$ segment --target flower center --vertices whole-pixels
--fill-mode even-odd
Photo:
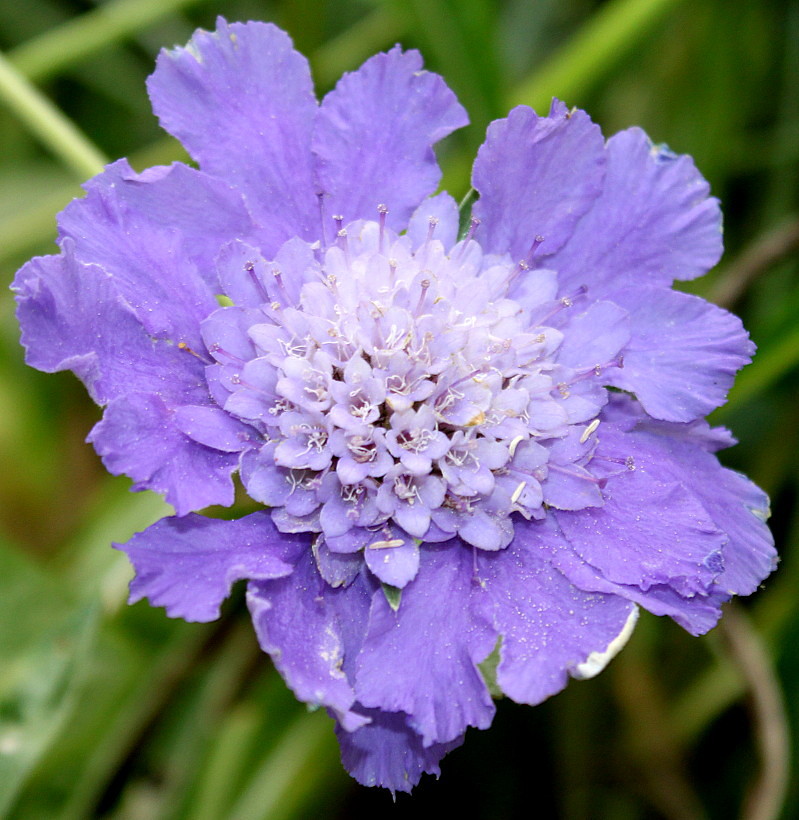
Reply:
[[[252,497],[282,510],[277,524],[284,529],[322,531],[330,542],[354,537],[353,527],[382,535],[391,521],[418,540],[443,540],[457,534],[479,548],[499,549],[512,538],[511,513],[531,518],[545,516],[546,487],[572,480],[594,487],[598,482],[585,468],[595,447],[596,416],[605,400],[603,388],[591,382],[592,373],[570,369],[557,360],[564,334],[555,325],[573,299],[554,299],[554,274],[524,268],[522,273],[537,296],[526,295],[524,307],[508,296],[522,269],[507,260],[484,256],[477,242],[467,239],[447,252],[431,228],[426,242],[414,252],[407,237],[396,237],[377,222],[361,222],[339,230],[336,244],[321,252],[303,270],[293,298],[282,276],[268,292],[281,296],[250,315],[246,333],[256,353],[229,382],[226,410],[260,430],[264,443],[242,461],[242,477]],[[221,368],[232,366],[219,348],[211,351]]]

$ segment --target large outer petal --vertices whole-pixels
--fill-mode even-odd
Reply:
[[[85,383],[93,400],[106,406],[104,418],[89,435],[110,473],[127,474],[136,482],[133,489],[150,489],[164,494],[180,515],[215,503],[232,504],[234,490],[230,476],[238,461],[235,455],[217,452],[191,440],[177,426],[174,410],[182,405],[209,405],[210,401],[202,361],[166,340],[152,338],[118,290],[117,280],[97,265],[85,264],[75,258],[73,239],[66,237],[62,255],[34,259],[19,271],[14,286],[19,304],[18,313],[28,364],[48,372],[70,369]]]
[[[307,60],[293,49],[290,37],[273,25],[259,22],[228,24],[220,17],[215,32],[197,31],[186,47],[162,52],[147,85],[154,109],[163,127],[179,139],[204,170],[238,187],[263,229],[262,251],[268,255],[295,234],[311,241],[319,237],[319,209],[312,175],[311,136],[317,107]]]
[[[668,585],[685,598],[706,593],[723,567],[721,556],[726,537],[693,493],[679,482],[663,476],[655,463],[639,463],[636,459],[634,471],[625,470],[609,479],[603,491],[605,505],[572,512],[553,512],[554,517],[576,553],[614,583],[639,586],[644,591],[653,586]],[[612,436],[607,424],[598,431],[599,445],[595,458],[624,459],[635,454],[630,450],[628,435]]]
[[[169,617],[179,617],[189,621],[210,621],[218,618],[222,601],[227,597],[234,582],[243,579],[271,579],[289,575],[293,568],[286,557],[303,539],[278,533],[267,512],[258,512],[234,521],[211,519],[197,515],[162,519],[124,544],[114,546],[127,553],[136,571],[130,590],[132,603],[147,597],[153,605],[164,606]]]
[[[641,428],[624,433],[624,445],[636,462],[665,479],[680,481],[697,497],[716,523],[727,535],[728,541],[723,548],[724,570],[715,581],[715,588],[726,595],[747,595],[753,593],[776,565],[777,557],[773,537],[765,522],[769,514],[769,501],[767,495],[744,476],[721,465],[715,455],[708,451],[713,445],[705,428],[692,425],[672,424],[648,420],[641,414]],[[635,408],[632,402],[617,398],[609,409],[611,413],[619,403]],[[621,438],[618,432],[605,431],[618,438],[621,447]]]
[[[687,422],[706,415],[724,402],[738,370],[750,361],[755,348],[737,317],[695,296],[655,287],[630,287],[612,294],[608,297],[629,311],[633,335],[624,353],[624,367],[611,370],[607,376],[609,384],[634,393],[646,411],[655,418],[676,422]]]
[[[601,131],[582,110],[570,112],[563,103],[554,100],[549,115],[541,118],[529,107],[520,106],[512,110],[507,118],[495,121],[488,128],[486,140],[476,156],[471,182],[481,195],[472,212],[481,220],[477,235],[485,251],[499,253],[510,252],[514,259],[525,259],[537,235],[544,238],[539,255],[549,255],[560,249],[569,238],[578,219],[589,209],[601,190],[605,159]]]
[[[376,710],[364,710],[371,719],[371,723],[350,733],[338,726],[336,731],[341,747],[342,763],[354,778],[363,785],[385,787],[393,793],[397,791],[410,792],[424,773],[439,775],[440,771],[438,764],[442,757],[461,743],[462,737],[445,744],[435,744],[425,747],[420,736],[407,726],[407,717],[401,713],[389,713]]]
[[[197,402],[207,399],[203,363],[170,343],[153,339],[146,331],[130,306],[120,295],[113,278],[98,265],[81,263],[75,258],[74,241],[65,238],[63,254],[33,259],[18,272],[13,287],[17,294],[19,320],[28,364],[46,372],[73,370],[86,385],[93,399],[100,405],[132,391],[160,394],[172,403]]]
[[[440,76],[422,70],[422,59],[417,51],[404,52],[396,47],[387,53],[375,55],[356,71],[343,76],[334,90],[325,97],[319,110],[313,138],[313,151],[317,158],[316,177],[319,188],[325,195],[325,210],[328,215],[342,214],[346,222],[376,218],[378,204],[388,206],[387,225],[397,231],[404,229],[412,212],[424,198],[435,190],[441,175],[432,148],[433,144],[469,121],[465,111]]]
[[[675,155],[666,149],[652,144],[644,132],[636,127],[614,135],[607,143],[607,170],[601,195],[579,222],[568,243],[553,257],[546,260],[547,266],[558,270],[563,294],[586,284],[595,297],[600,297],[612,290],[640,284],[670,285],[674,279],[691,279],[704,274],[718,261],[722,251],[721,218],[718,200],[708,197],[709,186],[696,169],[690,157]]]
[[[84,262],[98,264],[113,277],[118,290],[153,336],[184,342],[200,353],[199,323],[218,306],[214,297],[217,290],[214,261],[220,247],[233,236],[249,236],[253,229],[251,220],[240,196],[225,183],[182,165],[153,168],[138,176],[124,160],[119,160],[86,184],[87,196],[72,202],[59,217],[60,234],[74,240],[76,257]]]
[[[367,623],[370,600],[375,588],[364,572],[346,587],[332,588],[321,576],[316,567],[308,537],[304,536],[308,545],[297,557],[293,575],[273,581],[254,582],[249,585],[247,600],[261,647],[272,656],[275,665],[300,700],[333,708],[340,716],[346,716],[355,701],[355,693],[350,683],[353,658],[357,654]]]
[[[382,595],[374,595],[369,618],[369,628],[357,661],[356,688],[359,701],[366,706],[392,712],[406,712],[410,726],[422,736],[425,744],[447,743],[460,737],[468,726],[488,727],[494,714],[493,704],[477,666],[493,649],[496,633],[470,614],[470,599],[474,591],[473,551],[458,541],[443,546],[425,545],[419,574],[403,591],[398,611],[394,611]]]
[[[561,572],[550,563],[536,536],[536,525],[517,527],[517,538],[506,550],[492,554],[480,552],[477,558],[481,592],[475,597],[475,612],[485,618],[501,636],[501,660],[497,669],[497,682],[505,693],[518,702],[536,704],[562,689],[568,681],[569,674],[579,677],[589,677],[581,671],[592,656],[599,657],[610,647],[634,616],[635,608],[630,602],[614,595],[583,592],[568,581]],[[598,664],[590,670],[595,674],[602,667]]]

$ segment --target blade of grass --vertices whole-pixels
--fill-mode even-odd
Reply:
[[[95,145],[43,94],[30,83],[4,56],[0,54],[0,98],[41,143],[81,179],[93,176],[100,172],[107,160]]]
[[[47,31],[10,51],[7,56],[17,69],[31,80],[40,80],[53,76],[68,66],[84,59],[100,48],[123,39],[177,11],[208,0],[111,0],[86,13]]]
[[[682,0],[609,0],[581,27],[568,43],[540,68],[535,71],[511,92],[508,102],[511,107],[520,104],[527,104],[539,111],[548,110],[552,96],[575,102],[590,88],[594,86],[617,64],[626,56],[628,50],[644,39],[660,20],[670,11],[677,7]]]

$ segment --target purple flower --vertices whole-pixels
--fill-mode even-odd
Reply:
[[[14,283],[29,364],[47,372],[73,369],[105,411],[89,437],[109,470],[164,495],[177,511],[123,545],[137,571],[130,592],[190,621],[211,621],[234,580],[248,579],[248,601],[259,640],[300,700],[325,706],[336,720],[344,764],[361,783],[408,791],[473,726],[487,728],[495,711],[485,677],[516,701],[537,704],[575,678],[594,676],[625,643],[641,606],[700,634],[713,627],[727,598],[752,593],[776,564],[765,495],[744,477],[720,466],[714,452],[733,443],[727,431],[710,428],[702,418],[722,403],[737,371],[754,350],[737,317],[670,286],[706,273],[721,254],[720,211],[691,161],[654,145],[636,128],[605,140],[586,114],[555,102],[546,117],[520,106],[490,126],[471,177],[479,196],[468,235],[458,240],[458,209],[448,193],[434,194],[440,175],[431,146],[468,120],[442,78],[422,70],[419,54],[396,49],[368,60],[317,105],[307,64],[280,30],[263,23],[229,25],[221,19],[214,33],[198,32],[187,47],[162,54],[148,88],[161,124],[185,144],[202,170],[177,163],[136,174],[123,159],[86,184],[87,195],[60,214],[60,254],[31,260]],[[266,508],[233,522],[194,514],[210,504],[232,505],[236,471],[249,495]],[[480,668],[497,651],[495,674]]]

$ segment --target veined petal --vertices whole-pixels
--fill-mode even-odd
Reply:
[[[341,747],[342,764],[361,785],[386,787],[393,793],[397,791],[408,792],[417,784],[424,773],[439,775],[440,771],[438,764],[442,757],[463,742],[463,736],[448,743],[425,746],[420,735],[408,726],[406,716],[401,713],[392,713],[375,710],[363,710],[372,719],[369,724],[350,733],[338,726],[336,731]]]
[[[119,292],[113,278],[97,265],[84,264],[76,259],[72,239],[65,239],[63,254],[36,258],[19,270],[13,286],[17,294],[18,308],[17,314],[22,330],[22,343],[27,349],[27,364],[47,372],[71,370],[85,383],[93,399],[100,405],[132,391],[157,392],[173,404],[204,401],[207,397],[202,362],[173,345],[152,338]]]
[[[260,22],[229,24],[219,17],[215,32],[197,31],[187,47],[160,53],[155,73],[147,80],[154,111],[165,129],[179,139],[205,171],[237,186],[263,229],[261,249],[266,255],[275,251],[283,242],[296,235],[313,241],[319,235],[319,211],[312,174],[311,137],[317,107],[307,60],[293,49],[290,38],[275,26]]]
[[[417,51],[404,52],[396,47],[389,52],[372,57],[356,71],[343,76],[334,90],[325,97],[320,107],[313,138],[313,151],[316,157],[316,177],[319,188],[325,196],[324,207],[328,215],[342,214],[346,222],[358,219],[376,219],[378,204],[388,206],[387,225],[397,231],[406,228],[412,212],[424,198],[435,190],[441,175],[432,148],[433,144],[469,122],[466,113],[440,76],[422,70],[422,58]]]
[[[721,465],[711,449],[717,449],[715,440],[710,437],[706,426],[652,422],[639,411],[640,427],[622,435],[611,430],[605,431],[615,438],[614,448],[623,445],[638,465],[665,480],[680,481],[692,492],[728,539],[723,548],[723,570],[715,580],[714,587],[726,595],[747,595],[753,593],[776,566],[777,558],[773,536],[766,524],[769,513],[769,501],[767,495],[744,476]],[[610,410],[622,405],[634,411],[637,405],[618,396]]]
[[[197,443],[186,436],[175,423],[174,413],[157,394],[132,393],[114,399],[108,404],[103,418],[91,431],[88,440],[93,443],[105,466],[113,475],[126,474],[134,480],[133,491],[148,489],[164,494],[179,516],[215,504],[230,506],[235,498],[231,474],[237,468],[238,454],[218,451]]]
[[[253,231],[252,222],[240,196],[229,185],[180,164],[150,169],[139,175],[134,172],[125,160],[120,160],[84,185],[88,195],[71,203],[59,216],[60,236],[74,240],[76,258],[84,262],[98,264],[113,277],[115,285],[152,336],[186,343],[198,353],[202,351],[198,330],[200,322],[218,306],[214,297],[218,287],[212,263],[220,247],[232,236],[248,237]]]
[[[718,201],[709,196],[709,186],[696,169],[690,157],[675,155],[666,148],[653,145],[642,129],[632,128],[612,136],[607,142],[607,171],[602,192],[586,215],[579,222],[568,244],[546,263],[558,270],[563,293],[587,283],[594,295],[601,295],[621,287],[651,284],[670,285],[674,279],[691,279],[706,273],[718,260],[722,251],[721,216]]]
[[[408,725],[421,735],[426,746],[458,740],[468,726],[488,727],[495,710],[477,666],[492,650],[496,637],[492,630],[473,618],[468,605],[473,583],[472,552],[458,540],[443,546],[426,545],[418,575],[403,591],[398,611],[394,611],[382,594],[374,595],[369,616],[369,627],[358,659],[355,679],[358,700],[365,706],[391,712],[404,711],[408,716]]]
[[[607,371],[608,383],[635,394],[648,414],[658,419],[676,422],[687,422],[708,414],[724,402],[738,370],[750,361],[755,348],[737,317],[696,296],[655,287],[631,287],[613,294],[609,297],[630,312],[632,331],[631,340],[624,353],[624,367]]]
[[[586,677],[601,670],[600,660],[635,615],[636,607],[628,601],[613,595],[584,592],[568,581],[564,575],[547,560],[547,552],[541,549],[535,524],[517,527],[518,537],[505,551],[491,555],[481,552],[478,557],[477,569],[481,592],[475,597],[474,610],[489,622],[501,637],[501,659],[497,669],[497,682],[505,693],[518,702],[536,704],[564,688],[569,676]],[[608,652],[606,663],[613,656]]]
[[[507,117],[492,123],[474,164],[472,183],[481,195],[472,212],[481,222],[477,235],[485,251],[499,253],[509,252],[515,260],[525,259],[538,235],[544,239],[539,250],[542,256],[548,256],[559,250],[570,237],[579,218],[589,209],[601,190],[605,161],[601,131],[583,111],[569,111],[563,103],[554,100],[549,115],[539,116],[527,106],[515,107]],[[558,267],[547,262],[547,267]]]
[[[604,505],[566,513],[556,512],[554,516],[577,555],[597,569],[609,580],[621,584],[638,586],[645,591],[651,586],[668,585],[685,598],[706,593],[723,568],[722,551],[726,538],[696,497],[680,483],[663,479],[655,467],[635,462],[635,470],[625,470],[609,479],[603,491]],[[625,458],[630,454],[621,440],[611,439],[608,430],[601,433],[597,457],[609,456]]]
[[[294,570],[290,576],[272,581],[253,582],[249,585],[247,600],[261,647],[272,656],[275,665],[299,699],[312,704],[321,704],[343,713],[348,713],[356,700],[351,681],[351,668],[360,646],[367,625],[370,600],[376,588],[363,573],[346,586],[332,587],[319,575],[309,542],[307,549],[298,554]]]
[[[272,579],[291,574],[292,564],[286,558],[305,540],[297,536],[287,536],[276,530],[267,512],[257,512],[235,521],[216,520],[197,515],[162,519],[124,544],[115,546],[127,554],[137,573],[130,586],[130,604],[147,597],[153,605],[165,607],[170,617],[179,617],[189,621],[210,621],[219,617],[221,603],[227,597],[234,582],[243,579]]]

